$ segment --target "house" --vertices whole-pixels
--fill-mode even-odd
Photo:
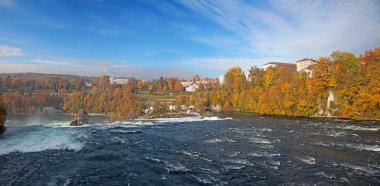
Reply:
[[[88,87],[93,87],[95,85],[93,83],[89,82],[85,82],[85,86]]]
[[[220,84],[218,85],[223,85],[225,81],[225,76],[224,75],[221,75],[217,78],[217,82]]]
[[[297,69],[297,72],[300,72],[306,69],[310,66],[315,64],[315,60],[306,58],[299,60],[296,62]]]
[[[251,81],[253,79],[251,79],[249,71],[248,70],[245,74],[245,76],[247,81]]]
[[[191,85],[193,82],[189,80],[187,81],[182,81],[181,83],[183,87],[187,87]]]
[[[296,70],[296,64],[289,63],[277,62],[271,62],[264,64],[262,67],[262,68],[264,71],[268,68],[271,67],[275,68],[276,67],[284,67],[289,70]]]
[[[173,111],[177,110],[177,106],[175,105],[169,105],[169,111]]]
[[[110,84],[115,85],[122,85],[126,84],[129,80],[130,79],[124,78],[109,78]]]
[[[180,109],[182,110],[186,110],[188,107],[184,105],[180,105]]]
[[[313,71],[314,65],[311,65],[301,71],[301,72],[305,72],[311,79],[313,76]]]
[[[145,114],[149,114],[154,112],[154,107],[152,106],[148,106],[150,107],[146,107],[143,111]]]
[[[188,92],[194,92],[200,87],[196,84],[193,84],[185,88],[185,91]]]

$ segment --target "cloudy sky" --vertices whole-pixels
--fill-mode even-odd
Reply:
[[[114,76],[132,76],[149,79],[165,76],[190,77],[194,74],[211,77],[215,77],[223,73],[232,66],[240,66],[245,69],[272,61],[293,62],[301,58],[316,58],[329,55],[334,50],[348,51],[357,55],[372,47],[380,47],[380,0],[321,0],[315,1],[277,0],[257,1],[221,0],[138,0],[129,1],[117,0],[67,0],[57,1],[35,0],[0,0],[0,73],[21,72],[60,73],[91,76],[106,74]]]

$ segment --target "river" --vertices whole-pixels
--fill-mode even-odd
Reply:
[[[246,114],[239,115],[223,115],[205,118],[194,117],[172,118],[107,123],[104,117],[91,117],[94,124],[71,128],[68,124],[72,118],[68,116],[17,116],[9,117],[6,123],[7,131],[0,136],[0,185],[315,185],[380,185],[380,123],[373,121],[358,121],[335,119],[294,118],[261,116]]]

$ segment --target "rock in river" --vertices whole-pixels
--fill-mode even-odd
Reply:
[[[0,103],[0,127],[3,127],[6,119],[6,116],[7,112],[4,106]]]
[[[75,117],[73,121],[71,121],[70,125],[73,126],[80,126],[84,124],[89,124],[89,116],[86,110],[84,109],[80,109]]]

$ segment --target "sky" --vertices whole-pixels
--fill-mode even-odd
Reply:
[[[252,0],[126,0],[0,0],[0,73],[28,72],[70,74],[88,76],[99,76],[105,74],[117,77],[134,77],[142,79],[152,79],[162,77],[178,77],[190,78],[195,74],[214,78],[224,73],[233,66],[239,66],[246,70],[253,66],[260,66],[268,62],[276,61],[293,63],[302,58],[317,58],[330,55],[335,50],[346,51],[358,55],[366,50],[380,46],[380,0]]]

